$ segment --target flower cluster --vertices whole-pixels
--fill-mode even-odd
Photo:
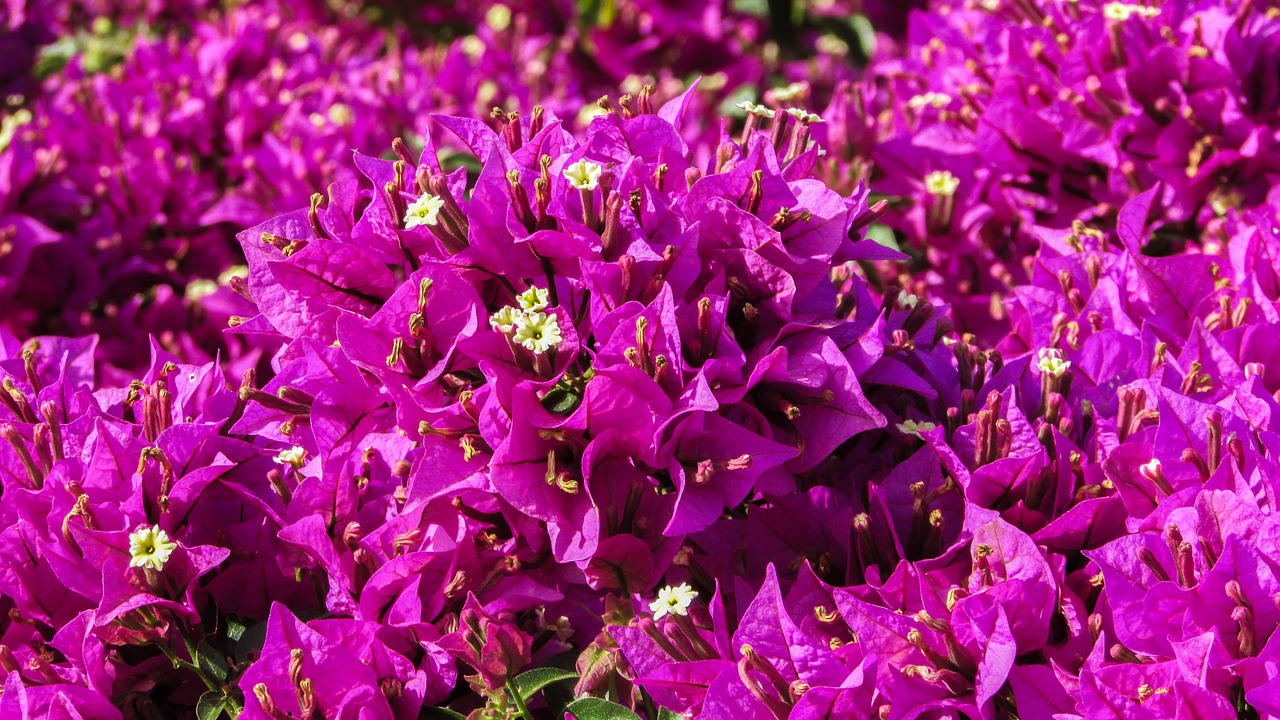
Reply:
[[[605,639],[603,617],[637,618],[650,601],[684,624],[697,595],[714,591],[704,576],[662,591],[664,576],[686,572],[697,552],[688,538],[836,472],[855,439],[886,425],[859,383],[860,374],[924,383],[910,348],[936,346],[932,306],[882,310],[849,264],[894,255],[860,234],[881,209],[833,192],[809,176],[819,150],[808,141],[808,117],[786,113],[719,148],[715,168],[698,169],[679,133],[690,95],[657,108],[644,93],[631,113],[603,113],[576,137],[549,110],[511,119],[496,131],[472,119],[438,118],[473,148],[481,171],[444,170],[432,145],[415,161],[397,141],[394,162],[357,155],[361,178],[332,183],[328,197],[241,234],[249,277],[232,283],[257,310],[236,320],[236,331],[280,338],[271,381],[260,387],[251,368],[234,388],[215,364],[186,365],[153,343],[150,370],[126,389],[93,392],[93,341],[5,339],[4,484],[7,557],[26,558],[6,572],[8,703],[166,714],[197,698],[245,717],[340,716],[358,706],[376,717],[404,717],[452,698],[460,671],[475,692],[453,703],[462,711],[525,704],[516,674],[569,650],[598,649],[605,664],[579,682],[625,684],[634,676]]]
[[[803,717],[914,717],[925,711],[940,717],[1176,717],[1193,710],[1205,717],[1266,717],[1276,713],[1278,560],[1269,534],[1276,521],[1275,408],[1280,379],[1269,369],[1279,296],[1271,254],[1280,239],[1279,226],[1265,215],[1228,216],[1231,257],[1197,254],[1155,258],[1142,252],[1168,220],[1149,220],[1157,188],[1123,206],[1115,233],[1078,221],[1070,231],[1037,230],[1043,242],[1030,284],[1017,288],[1011,331],[996,348],[982,350],[971,335],[951,343],[952,362],[935,376],[936,398],[921,392],[908,401],[892,468],[785,498],[695,536],[695,551],[680,562],[691,576],[722,579],[716,595],[703,595],[693,623],[608,628],[643,687],[665,706],[702,716]]]
[[[396,135],[411,137],[424,129],[431,111],[485,117],[496,107],[531,109],[537,99],[571,121],[621,82],[632,91],[618,100],[627,105],[649,81],[676,95],[687,72],[714,74],[718,92],[698,101],[703,112],[733,91],[767,85],[765,64],[747,52],[767,24],[760,17],[726,10],[718,0],[675,9],[643,2],[644,10],[585,17],[576,3],[516,5],[481,3],[453,15],[426,9],[426,19],[460,35],[452,40],[382,29],[350,8],[331,13],[321,3],[240,5],[219,14],[197,3],[85,8],[96,20],[81,28],[79,11],[57,2],[11,19],[27,50],[3,53],[27,67],[36,47],[62,32],[63,38],[39,52],[46,73],[58,68],[27,101],[13,92],[0,137],[0,231],[5,232],[0,294],[7,310],[0,322],[14,334],[99,335],[105,377],[120,382],[147,364],[146,337],[154,334],[174,354],[196,363],[220,354],[250,366],[257,361],[256,345],[227,345],[220,328],[245,309],[222,285],[241,263],[233,233],[300,205],[331,182],[354,177],[347,153],[385,148]],[[685,48],[676,66],[668,56],[672,48]],[[34,84],[15,67],[13,83]],[[390,7],[370,11],[393,17]]]
[[[1157,206],[1170,222],[1160,240],[1161,252],[1175,251],[1234,208],[1247,209],[1278,203],[1273,182],[1280,169],[1280,100],[1272,71],[1280,59],[1276,35],[1278,9],[1264,2],[1125,3],[1090,0],[1059,2],[936,2],[929,11],[911,14],[910,29],[900,44],[883,43],[864,81],[845,83],[822,114],[828,123],[817,131],[831,149],[829,179],[865,180],[893,205],[884,221],[917,258],[903,284],[954,304],[957,324],[995,343],[1008,328],[1008,302],[1014,287],[1030,281],[1028,264],[1040,244],[1034,227],[1065,227],[1078,218],[1110,227],[1125,202],[1159,184]]]
[[[0,114],[0,718],[466,719],[955,719],[1280,718],[1280,365],[1280,82],[1280,10],[1265,0],[1166,3],[1024,0],[805,2],[514,1],[418,5],[105,3],[91,24],[68,3],[18,3],[0,11],[0,45],[20,38],[0,83],[28,83],[34,45],[65,34],[39,61],[68,64]]]
[[[306,500],[296,493],[291,503],[323,513],[300,547],[329,573],[327,608],[343,615],[367,603],[371,586],[345,568],[368,565],[374,582],[384,570],[363,556],[361,538],[427,522],[419,508],[440,503],[481,525],[466,543],[502,555],[497,578],[484,566],[452,576],[405,568],[378,593],[380,607],[399,607],[406,593],[475,593],[478,613],[504,611],[543,623],[554,612],[565,616],[556,646],[605,648],[600,619],[612,605],[620,618],[638,618],[627,597],[654,597],[664,577],[687,576],[686,584],[659,592],[653,610],[686,621],[695,595],[715,592],[712,576],[695,573],[701,538],[731,517],[755,517],[755,507],[792,498],[804,486],[845,477],[846,448],[886,422],[864,393],[859,376],[875,377],[882,388],[921,385],[928,368],[910,357],[915,344],[933,349],[937,332],[930,305],[883,309],[845,262],[892,258],[894,253],[860,234],[882,208],[867,209],[864,191],[845,199],[809,177],[818,151],[808,140],[809,115],[778,113],[771,122],[721,144],[712,168],[693,166],[680,131],[689,95],[655,108],[643,93],[632,112],[603,112],[578,137],[542,107],[497,128],[453,116],[435,120],[466,141],[482,164],[476,176],[443,167],[432,144],[417,158],[396,142],[396,161],[357,157],[363,180],[333,185],[325,202],[267,222],[241,235],[250,270],[246,286],[260,313],[239,323],[242,332],[278,333],[286,343],[274,379],[235,427],[297,445],[322,460],[309,471],[335,478]],[[332,422],[314,414],[339,396],[349,430],[342,449],[403,468],[404,478],[379,488],[343,490],[344,472],[317,435]],[[464,655],[477,690],[492,697],[511,675],[486,672],[484,659]],[[635,679],[615,655],[582,686]],[[358,534],[339,541],[354,521]]]
[[[128,381],[111,367],[134,371],[147,367],[146,335],[155,335],[172,353],[195,362],[213,358],[217,351],[254,365],[258,351],[224,344],[221,331],[244,303],[225,286],[224,272],[242,263],[233,239],[234,231],[276,213],[279,203],[304,204],[311,188],[340,176],[336,159],[351,147],[387,141],[394,118],[370,98],[375,58],[360,42],[371,31],[357,27],[324,36],[261,7],[247,6],[195,26],[193,38],[138,36],[118,66],[99,68],[87,50],[47,82],[42,97],[6,116],[0,139],[0,231],[5,238],[0,274],[0,299],[7,307],[0,324],[16,334],[99,334],[109,379]]]

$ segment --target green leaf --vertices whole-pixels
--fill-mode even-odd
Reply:
[[[565,711],[570,714],[577,720],[640,720],[639,716],[627,708],[598,698],[587,697],[575,701],[566,707]]]
[[[244,634],[251,626],[249,623],[235,615],[231,615],[226,618],[226,637],[233,642],[239,642],[242,638]]]
[[[196,660],[199,667],[220,682],[225,682],[227,678],[229,669],[224,656],[209,644],[207,640],[202,640],[196,648]]]
[[[577,678],[577,672],[551,667],[543,667],[531,670],[516,676],[512,681],[518,691],[524,699],[528,700],[549,685],[554,683]]]
[[[660,708],[657,716],[657,720],[685,720],[685,715],[678,713],[666,708]]]
[[[448,708],[440,707],[430,707],[422,709],[422,716],[430,720],[465,720],[466,716]]]
[[[246,628],[237,642],[235,650],[235,658],[238,664],[248,663],[250,653],[260,651],[265,642],[267,627],[265,622],[258,622]]]
[[[35,76],[42,79],[62,70],[79,51],[74,37],[64,37],[40,49],[34,69]]]
[[[595,27],[608,29],[617,18],[617,5],[616,0],[578,0],[577,5],[580,25],[586,28]]]
[[[867,197],[867,204],[869,206],[883,200],[888,201],[890,209],[907,209],[912,207],[916,202],[909,196],[890,195],[874,192],[870,192]]]
[[[566,416],[572,414],[580,405],[582,401],[582,396],[568,389],[554,388],[545,395],[541,401],[544,408],[553,413]]]
[[[759,17],[763,17],[767,16],[769,11],[768,4],[768,0],[733,0],[733,10]]]
[[[226,708],[226,697],[221,691],[209,691],[200,696],[196,709],[196,715],[198,720],[215,720],[221,716]]]
[[[471,182],[477,177],[482,169],[481,163],[473,156],[467,153],[442,149],[439,154],[439,161],[444,172],[450,173],[460,167],[465,167]]]
[[[857,14],[848,18],[849,24],[860,45],[863,55],[869,58],[874,56],[876,48],[876,35],[875,30],[870,21],[865,15]]]
[[[233,720],[237,720],[240,716],[244,709],[244,697],[243,692],[237,687],[231,686],[225,689],[226,697],[225,702],[226,708],[225,713]]]
[[[584,397],[586,385],[594,376],[594,371],[589,368],[582,374],[578,375],[566,372],[557,383],[541,400],[541,404],[550,412],[566,416],[571,414],[578,409]]]
[[[737,118],[745,117],[745,111],[738,107],[738,103],[747,102],[755,103],[757,100],[758,92],[756,88],[747,84],[743,84],[736,89],[720,103],[719,110],[720,114]]]
[[[887,226],[879,223],[873,223],[866,229],[866,237],[878,243],[894,250],[901,251],[901,247],[897,241],[893,230]]]

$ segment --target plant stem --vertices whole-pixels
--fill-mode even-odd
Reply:
[[[513,682],[508,681],[506,688],[511,696],[519,714],[525,720],[533,720],[528,710],[526,702],[518,688]]]

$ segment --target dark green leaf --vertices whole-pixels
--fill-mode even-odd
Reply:
[[[226,637],[233,642],[239,642],[242,638],[244,634],[251,626],[246,620],[235,615],[227,616],[226,623]]]
[[[617,15],[617,5],[616,0],[578,0],[577,5],[579,17],[579,22],[584,28],[599,27],[605,29],[609,28],[615,20]]]
[[[468,153],[447,150],[441,149],[439,161],[444,172],[450,173],[460,167],[466,167],[469,178],[473,181],[480,173],[482,166],[476,158]]]
[[[228,675],[228,666],[223,655],[209,644],[207,640],[202,640],[196,648],[196,656],[197,665],[204,671],[221,682],[225,682]]]
[[[248,661],[250,653],[256,653],[262,649],[265,641],[267,627],[265,622],[258,622],[245,629],[236,645],[235,656],[237,663],[244,663]]]
[[[422,709],[422,716],[430,720],[465,720],[466,716],[450,709],[442,707],[430,707]]]
[[[75,39],[71,37],[64,37],[55,42],[40,49],[38,57],[35,65],[34,72],[38,78],[45,78],[60,71],[65,67],[78,51]]]
[[[627,708],[601,699],[588,697],[577,700],[566,707],[565,711],[571,714],[577,720],[640,720],[639,716]]]
[[[557,682],[578,678],[577,672],[551,667],[542,667],[520,674],[512,680],[523,699],[528,700],[549,685]]]
[[[572,414],[580,405],[584,396],[586,386],[594,376],[593,368],[589,368],[580,375],[567,371],[551,390],[541,399],[541,403],[548,411],[566,416]]]
[[[658,713],[657,720],[684,720],[684,715],[675,712],[666,708],[661,708]]]
[[[863,56],[869,58],[875,55],[876,48],[876,36],[874,28],[868,18],[863,14],[849,16],[848,22],[859,42]]]
[[[542,405],[550,412],[562,415],[570,415],[579,407],[582,401],[582,396],[568,389],[554,388],[542,398]]]
[[[226,697],[221,691],[209,691],[200,696],[196,709],[196,715],[198,720],[215,720],[221,716],[226,708]]]

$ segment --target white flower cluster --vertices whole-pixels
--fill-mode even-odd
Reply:
[[[1071,365],[1070,361],[1065,360],[1061,351],[1056,349],[1045,348],[1040,351],[1037,366],[1041,372],[1053,378],[1059,378],[1069,369]]]
[[[1160,15],[1160,8],[1120,2],[1111,2],[1103,5],[1103,13],[1106,18],[1113,21],[1122,22],[1126,21],[1135,15],[1143,18],[1150,19]]]
[[[514,342],[535,353],[545,353],[559,345],[563,339],[556,315],[546,312],[549,301],[548,291],[542,288],[532,287],[517,296],[519,307],[505,306],[491,316],[490,323],[492,328],[505,334],[511,334]]]

